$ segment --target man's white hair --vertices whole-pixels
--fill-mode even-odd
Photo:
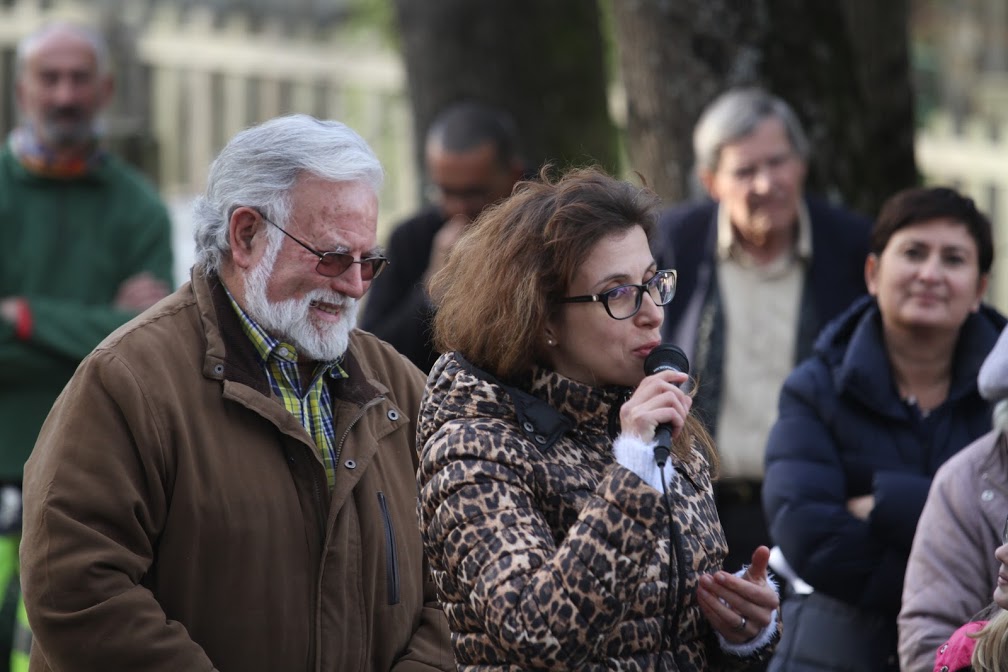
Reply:
[[[244,206],[258,209],[280,227],[285,227],[291,210],[291,192],[300,177],[309,175],[331,182],[362,182],[377,194],[383,181],[384,174],[378,158],[363,138],[346,125],[336,121],[320,120],[302,113],[276,118],[238,133],[224,148],[211,165],[205,194],[197,200],[194,209],[195,266],[206,271],[218,271],[222,260],[230,252],[228,233],[230,216],[238,208]],[[270,235],[283,235],[271,227]]]

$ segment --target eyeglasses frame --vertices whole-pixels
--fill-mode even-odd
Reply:
[[[311,247],[269,219],[261,212],[257,212],[263,220],[277,229],[296,243],[319,258],[315,268],[316,272],[325,277],[338,277],[347,271],[354,264],[371,263],[373,270],[370,278],[364,278],[363,265],[362,269],[362,277],[367,281],[372,281],[380,275],[391,262],[383,255],[378,255],[356,259],[347,253],[331,251],[327,252],[320,252]],[[344,269],[334,275],[321,271],[324,266],[324,262],[327,257],[348,257],[352,260]],[[376,261],[381,261],[380,265],[374,266]]]
[[[643,303],[643,295],[646,294],[654,300],[647,288],[663,274],[671,274],[673,285],[673,289],[666,303],[659,303],[655,301],[656,305],[661,306],[667,305],[674,298],[677,285],[677,269],[662,269],[656,271],[654,276],[645,283],[641,284],[627,283],[596,294],[567,297],[560,299],[557,303],[578,303],[601,302],[610,318],[618,320],[630,319],[638,313]],[[624,317],[617,317],[613,315],[608,303],[609,297],[613,292],[628,287],[637,288],[637,300],[633,312]]]

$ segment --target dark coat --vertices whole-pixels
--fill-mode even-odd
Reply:
[[[660,218],[655,253],[659,268],[676,268],[678,275],[676,293],[666,310],[663,334],[665,340],[676,342],[693,300],[702,300],[696,329],[689,337],[698,347],[690,348],[693,374],[701,381],[694,404],[694,412],[706,422],[709,432],[716,428],[720,405],[725,343],[725,324],[715,270],[718,203],[709,201],[686,204],[667,211]],[[868,251],[870,221],[862,216],[830,205],[820,200],[806,198],[805,203],[810,217],[813,255],[807,270],[802,294],[795,354],[796,363],[811,354],[815,338],[824,325],[866,291],[864,280],[864,264]]]
[[[1006,323],[1004,317],[986,305],[970,316],[962,326],[953,361],[953,375],[946,401],[924,416],[914,404],[902,400],[894,383],[882,333],[881,317],[875,299],[867,296],[827,326],[816,343],[814,354],[791,373],[780,392],[779,416],[768,438],[763,502],[772,537],[796,572],[818,590],[892,620],[894,638],[905,569],[916,526],[934,474],[947,459],[991,429],[991,408],[978,392],[976,382],[978,369]],[[868,522],[853,517],[845,506],[850,497],[874,494],[875,507]]]
[[[438,357],[432,342],[433,307],[421,282],[429,262],[434,238],[445,221],[438,209],[427,209],[396,226],[391,235],[386,253],[390,261],[388,268],[372,284],[365,300],[359,327],[373,333],[393,346],[426,374]]]

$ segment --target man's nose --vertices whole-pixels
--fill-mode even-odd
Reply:
[[[79,97],[80,87],[71,77],[61,77],[52,85],[51,92],[52,100],[58,105],[63,106],[72,104],[76,104]]]
[[[773,184],[773,171],[768,165],[760,165],[753,176],[752,186],[753,190],[762,194],[768,193],[772,190]]]
[[[365,293],[370,284],[370,280],[364,280],[362,276],[361,264],[357,263],[352,263],[343,273],[331,279],[330,284],[330,288],[334,291],[345,295],[355,299],[361,299]]]

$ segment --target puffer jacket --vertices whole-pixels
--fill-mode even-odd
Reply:
[[[368,333],[353,331],[343,365],[350,377],[332,382],[333,420],[340,440],[335,489],[330,493],[318,449],[301,423],[273,397],[265,374],[217,277],[198,274],[177,292],[112,334],[86,359],[50,413],[26,468],[24,537],[21,547],[22,585],[33,634],[32,669],[259,672],[413,672],[453,669],[447,625],[428,576],[417,526],[414,419],[423,389],[423,375],[390,347]]]
[[[900,663],[903,670],[924,670],[934,661],[936,648],[958,627],[972,618],[991,600],[991,592],[997,584],[1001,563],[993,554],[1001,544],[1008,507],[1008,438],[1001,431],[992,430],[948,460],[936,473],[921,515],[906,569],[902,605],[898,621]]]
[[[771,535],[797,574],[817,590],[891,620],[893,649],[895,653],[896,621],[907,560],[917,523],[934,474],[944,462],[991,428],[991,406],[977,393],[977,372],[1005,324],[1003,316],[986,306],[969,316],[961,328],[952,363],[952,377],[946,401],[926,414],[899,397],[884,344],[880,312],[874,297],[864,297],[826,327],[816,343],[816,354],[797,367],[785,382],[780,396],[779,415],[768,440],[763,500]],[[858,519],[847,510],[847,499],[872,494],[876,503],[868,520]]]
[[[421,530],[435,581],[451,627],[456,660],[462,670],[740,670],[770,655],[775,639],[747,659],[724,653],[695,599],[699,575],[718,569],[726,549],[711,494],[709,463],[696,451],[689,461],[678,460],[669,492],[675,517],[672,524],[662,495],[613,460],[612,447],[620,406],[630,390],[592,388],[539,368],[519,387],[508,387],[470,364],[456,353],[442,355],[430,374],[421,408],[418,442],[422,447],[419,473]]]

